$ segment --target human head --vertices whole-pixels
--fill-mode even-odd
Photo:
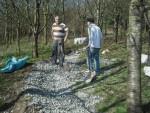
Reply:
[[[55,18],[55,23],[58,24],[60,23],[60,19],[58,15],[56,15]]]
[[[94,23],[94,18],[87,18],[87,24],[90,25],[92,23]]]

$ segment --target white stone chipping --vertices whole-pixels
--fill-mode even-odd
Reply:
[[[37,107],[39,113],[95,113],[95,104],[99,102],[100,101],[100,97],[89,94],[86,92],[79,90],[81,91],[73,91],[72,88],[76,83],[76,81],[80,81],[83,77],[82,73],[81,75],[81,70],[79,65],[74,64],[77,60],[79,56],[80,55],[75,55],[67,56],[66,58],[66,62],[70,63],[68,64],[68,68],[71,68],[67,71],[55,65],[51,65],[50,63],[42,62],[37,63],[33,66],[33,70],[25,80],[26,85],[25,85],[24,89],[27,93],[26,95],[27,97],[31,97],[31,101],[28,103],[28,107],[33,105]]]

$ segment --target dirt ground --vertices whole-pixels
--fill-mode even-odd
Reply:
[[[23,80],[25,79],[23,78],[26,78],[28,74],[31,70],[32,64],[27,64],[27,66],[20,70],[12,73],[2,74],[0,74],[0,91],[1,89],[0,94],[1,103],[0,106],[0,113],[6,112],[11,113],[9,112],[16,113],[22,113],[24,112],[20,112],[26,109],[26,104],[24,100],[26,98],[20,98],[23,97],[23,93],[21,88],[22,88],[24,84]],[[10,110],[14,109],[13,110],[13,111]]]

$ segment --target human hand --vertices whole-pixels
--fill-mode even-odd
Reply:
[[[87,50],[89,47],[90,46],[86,46],[82,48],[84,49],[82,50]]]

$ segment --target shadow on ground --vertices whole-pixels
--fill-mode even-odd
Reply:
[[[98,77],[97,75],[97,79],[94,81],[88,84],[86,84],[83,82],[78,82],[70,87],[74,90],[72,91],[75,91],[76,93],[77,90],[85,88],[96,84],[106,79],[111,76],[113,76],[120,72],[122,69],[126,68],[126,65],[125,67],[124,62],[120,62],[118,63],[113,64],[109,66],[107,66],[102,68],[102,74],[103,72],[102,76],[101,73]],[[106,74],[105,75],[105,71],[110,70],[111,68],[112,70],[110,73]],[[113,70],[114,67],[116,69]]]
[[[119,62],[102,68],[102,70],[105,74],[105,71],[118,67],[120,67],[116,69],[111,71],[112,72],[103,76],[98,76],[96,80],[93,82],[89,84],[85,84],[84,82],[78,82],[75,84],[67,88],[61,89],[59,89],[61,90],[57,92],[51,91],[47,91],[43,89],[28,89],[24,91],[23,91],[16,97],[17,98],[11,101],[12,102],[4,103],[0,108],[0,112],[4,111],[10,108],[15,105],[15,104],[20,98],[26,94],[37,94],[43,96],[49,96],[47,97],[51,96],[53,97],[65,95],[73,95],[73,93],[79,91],[77,90],[82,89],[98,83],[102,81],[103,80],[107,79],[108,77],[113,76],[117,73],[118,73],[123,69],[127,67],[124,64],[123,66],[124,62]],[[118,100],[118,101],[113,103],[106,108],[104,109],[108,109],[114,106],[118,103],[123,101],[126,99],[120,99],[122,100]],[[78,97],[75,97],[79,99],[80,99],[80,100],[85,108],[86,109],[91,113],[93,113],[85,107],[85,102],[82,100]],[[28,64],[23,68],[25,68],[32,65],[33,64]],[[71,92],[68,91],[72,90],[71,91]]]
[[[119,62],[111,64],[112,65],[105,66],[101,68],[102,72],[103,73],[108,70],[113,69],[111,68],[116,68],[117,67],[125,64],[125,62],[123,61],[119,61]]]
[[[54,97],[52,98],[58,97],[62,97],[63,95],[67,96],[66,95],[70,96],[69,95],[73,96],[73,97],[78,99],[82,104],[82,107],[88,111],[90,113],[94,113],[88,109],[85,105],[85,101],[81,99],[77,96],[71,92],[62,92],[60,91],[64,90],[64,91],[68,89],[62,89],[61,90],[56,92],[52,91],[48,91],[45,89],[40,89],[32,88],[28,88],[30,89],[26,89],[26,90],[21,92],[17,97],[17,98],[8,103],[6,103],[2,106],[0,108],[0,112],[5,111],[14,106],[17,101],[23,96],[27,94],[33,94],[34,95],[35,94],[40,96],[49,97]]]
[[[119,99],[112,103],[106,107],[104,107],[97,112],[106,112],[110,109],[118,105],[118,104],[123,102],[126,101],[126,98],[121,98],[123,99]]]
[[[3,81],[7,81],[5,82],[0,83],[0,88],[5,89],[2,93],[4,94],[0,95],[1,97],[2,95],[2,97],[6,95],[10,97],[6,97],[9,99],[3,100],[3,101],[0,106],[0,112],[3,111],[7,110],[8,109],[13,106],[15,102],[19,99],[17,93],[14,93],[18,91],[17,90],[20,90],[18,88],[21,87],[20,81],[23,81],[23,78],[26,77],[27,73],[29,73],[31,70],[32,63],[27,63],[23,68],[11,73],[0,73],[0,77],[1,77]],[[9,98],[12,97],[14,98]],[[17,86],[17,89],[16,88]]]
[[[150,113],[150,102],[147,103],[142,105],[142,107],[143,113]]]

